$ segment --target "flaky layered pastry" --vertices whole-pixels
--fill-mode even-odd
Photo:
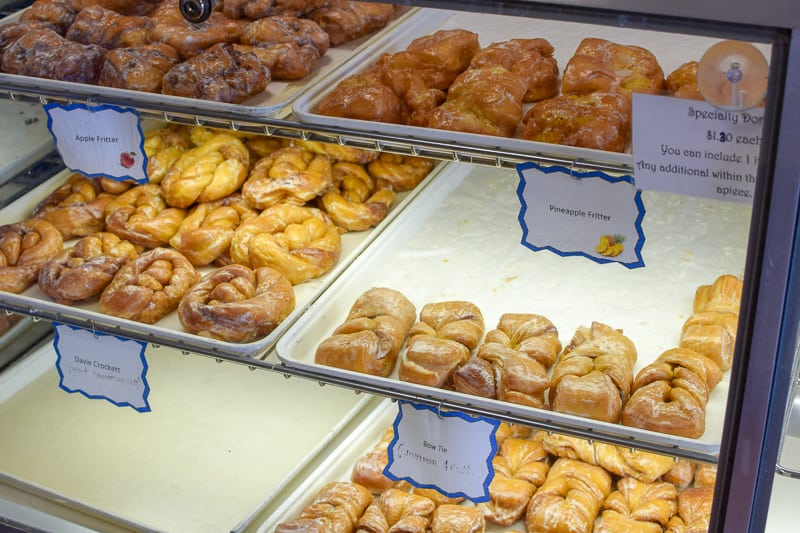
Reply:
[[[49,222],[36,218],[31,218],[18,222],[0,226],[0,290],[7,292],[20,293],[36,282],[39,273],[44,264],[58,255],[63,249],[63,239],[58,229]]]
[[[42,200],[33,210],[32,216],[52,223],[61,233],[64,239],[69,239],[73,237],[90,235],[103,230],[105,225],[105,207],[114,199],[112,195],[104,193],[98,178],[89,178],[78,173],[74,173],[60,186]]]

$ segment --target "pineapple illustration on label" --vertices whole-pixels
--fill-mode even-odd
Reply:
[[[615,257],[621,254],[624,249],[623,244],[625,240],[625,236],[620,234],[616,234],[612,235],[601,235],[598,243],[595,247],[595,251],[601,255],[607,257]]]

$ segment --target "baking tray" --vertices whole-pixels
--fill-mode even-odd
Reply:
[[[537,252],[521,245],[522,231],[519,223],[518,174],[509,170],[451,164],[413,205],[409,206],[284,335],[276,346],[277,356],[288,366],[346,380],[349,384],[416,395],[516,416],[546,424],[555,423],[621,439],[687,450],[707,456],[718,453],[721,441],[729,375],[713,391],[707,408],[706,431],[700,439],[689,439],[532,408],[399,381],[395,373],[386,378],[315,364],[315,348],[343,321],[356,298],[372,286],[390,287],[404,293],[419,310],[427,303],[454,299],[471,301],[482,310],[487,330],[494,327],[503,312],[526,312],[546,315],[557,327],[562,345],[568,344],[577,328],[598,321],[623,330],[636,346],[639,355],[634,374],[666,350],[678,345],[682,325],[691,313],[696,286],[712,283],[720,274],[729,273],[742,276],[751,208],[715,200],[644,191],[641,196],[646,210],[642,226],[646,240],[641,251],[645,266],[631,270],[618,263],[599,264],[579,256],[564,257],[545,250]]]
[[[159,111],[172,114],[183,113],[191,116],[210,113],[219,117],[247,119],[268,118],[280,118],[288,111],[291,104],[303,91],[315,84],[349,57],[367,47],[375,40],[401,26],[419,10],[415,8],[403,11],[385,27],[371,34],[336,47],[331,47],[319,61],[312,73],[300,80],[294,81],[272,80],[266,90],[238,104],[207,101],[183,97],[113,88],[10,74],[0,72],[0,90],[46,96],[55,99],[73,101],[84,101],[91,105],[113,104]],[[21,11],[0,20],[0,25],[18,21]]]
[[[337,277],[344,271],[350,262],[369,246],[370,242],[415,198],[419,196],[445,165],[439,163],[414,190],[397,194],[397,201],[386,218],[374,228],[359,232],[349,232],[341,235],[341,252],[339,260],[330,271],[320,277],[294,286],[296,305],[294,310],[267,336],[249,343],[236,343],[212,339],[193,334],[183,330],[176,312],[172,312],[152,325],[106,315],[99,311],[97,298],[69,306],[54,302],[35,284],[21,294],[16,294],[0,291],[0,306],[18,312],[54,321],[67,323],[90,330],[104,331],[112,334],[216,356],[235,356],[252,358],[265,353],[271,349],[290,324],[304,313],[309,304]],[[63,171],[0,211],[0,225],[17,222],[28,218],[36,205],[66,180],[73,172]],[[199,268],[200,273],[209,272],[211,268]],[[74,241],[66,241],[65,247],[71,246]]]
[[[403,51],[413,39],[443,29],[467,29],[477,33],[482,48],[492,43],[517,38],[545,38],[553,45],[560,72],[564,69],[583,38],[591,36],[606,39],[617,43],[644,46],[654,53],[666,76],[686,61],[699,60],[704,51],[720,40],[699,36],[649,31],[627,28],[488,14],[425,9],[424,13],[415,17],[414,21],[376,39],[370,47],[362,50],[298,98],[292,105],[293,118],[310,125],[341,127],[433,142],[472,146],[489,150],[517,151],[521,153],[554,155],[587,162],[604,162],[630,166],[633,162],[631,154],[610,152],[531,141],[518,138],[507,138],[419,127],[326,116],[316,112],[319,101],[345,78],[364,71],[375,63],[381,54]],[[758,45],[769,56],[769,46]]]
[[[241,519],[272,501],[290,481],[321,461],[320,452],[336,440],[352,420],[361,420],[378,402],[375,398],[302,380],[285,378],[274,372],[252,372],[242,365],[218,364],[206,357],[188,357],[171,348],[147,348],[150,413],[142,413],[60,390],[54,349],[50,344],[31,353],[28,357],[0,375],[0,427],[4,428],[0,446],[0,486],[4,491],[30,493],[57,507],[47,510],[59,516],[72,511],[72,520],[85,525],[96,519],[129,531],[184,531],[217,533],[232,530]]]

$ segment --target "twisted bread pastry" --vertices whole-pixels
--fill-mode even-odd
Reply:
[[[713,487],[694,487],[685,489],[678,494],[678,511],[676,515],[671,518],[664,533],[697,533],[709,531],[710,519],[714,491]]]
[[[240,195],[235,194],[218,201],[196,204],[183,220],[174,236],[170,239],[169,243],[172,247],[180,252],[196,267],[208,265],[216,262],[225,264],[230,262],[229,254],[230,244],[236,229],[241,223],[258,215],[257,211],[250,208]]]
[[[428,498],[396,489],[390,488],[378,497],[364,512],[357,524],[357,531],[367,533],[386,533],[391,532],[426,533],[430,524],[433,512],[436,508],[436,504]]]
[[[359,296],[351,308],[345,321],[335,329],[332,335],[321,342],[316,351],[315,363],[385,377],[390,375],[395,367],[397,358],[416,316],[415,306],[402,294],[389,288],[371,288]]]
[[[678,495],[675,485],[665,482],[647,483],[631,478],[620,478],[617,483],[617,489],[608,496],[603,505],[604,510],[594,530],[595,533],[626,533],[632,531],[659,533],[676,512]]]
[[[712,284],[699,286],[696,291],[693,306],[693,313],[699,313],[709,311],[723,312],[732,313],[738,315],[740,307],[743,283],[741,279],[731,274],[726,274],[718,277]]]
[[[531,436],[532,430],[530,427],[504,422],[501,421],[495,433],[495,437],[498,447],[501,447],[504,441],[509,438],[515,438],[526,439]]]
[[[233,262],[256,268],[263,266],[269,266],[281,272],[295,285],[324,274],[331,269],[338,259],[341,248],[341,240],[339,231],[327,215],[319,209],[285,204],[278,204],[265,210],[260,214],[245,221],[235,231],[231,244],[231,257]]]
[[[434,160],[385,152],[379,155],[377,159],[369,163],[367,169],[371,176],[387,181],[397,193],[412,190],[428,175],[435,165]]]
[[[325,155],[335,162],[346,162],[364,165],[369,163],[377,159],[381,153],[377,152],[344,145],[322,142],[306,140],[296,140],[292,142],[296,146],[320,155]]]
[[[482,512],[477,507],[469,507],[452,504],[443,504],[438,506],[434,512],[431,524],[430,533],[451,533],[455,532],[464,533],[482,533],[485,529],[485,520]]]
[[[379,224],[387,215],[396,197],[395,192],[384,182],[374,180],[367,172],[363,166],[355,163],[338,162],[333,165],[332,173],[334,186],[322,195],[320,202],[323,208],[342,232],[366,230]]]
[[[32,216],[52,223],[61,233],[63,238],[67,239],[77,236],[86,236],[103,230],[105,217],[105,206],[113,199],[112,195],[103,192],[97,179],[89,178],[75,172],[60,186],[51,193],[34,208]]]
[[[388,463],[388,447],[394,437],[393,427],[388,427],[382,434],[378,443],[369,451],[359,456],[354,465],[351,474],[351,481],[359,484],[365,487],[375,494],[380,494],[394,485],[394,481],[387,477],[383,472]]]
[[[632,342],[619,331],[601,323],[593,322],[591,328],[579,327],[570,343],[560,355],[553,369],[549,397],[552,408],[557,411],[608,422],[618,422],[623,402],[628,399],[633,379],[633,367],[637,358],[636,349]]]
[[[250,162],[248,149],[240,139],[227,133],[218,133],[202,144],[183,153],[179,159],[173,163],[161,182],[161,187],[167,203],[172,207],[185,208],[196,202],[207,202],[221,199],[237,191],[246,179]]]
[[[253,270],[242,265],[231,264],[217,269],[205,275],[185,293],[178,307],[178,316],[183,327],[191,333],[231,342],[250,342],[267,335],[294,309],[295,299],[293,287],[285,277],[275,270],[266,267]]]
[[[188,130],[182,126],[167,127],[145,133],[144,149],[148,159],[146,170],[149,182],[157,184],[161,182],[171,167],[191,146]]]
[[[694,479],[696,466],[696,463],[686,459],[680,458],[675,461],[674,466],[662,476],[662,480],[673,484],[679,489],[685,488],[691,485]]]
[[[188,260],[175,250],[160,247],[147,251],[134,260],[127,263],[120,269],[100,296],[99,309],[103,313],[122,318],[150,324],[154,323],[178,307],[180,300],[189,288],[201,277]]]
[[[523,313],[505,313],[500,318],[496,328],[487,333],[484,343],[497,343],[522,353],[535,360],[548,369],[552,366],[562,348],[555,325],[548,319],[542,315]]]
[[[102,292],[125,263],[136,259],[138,253],[134,245],[109,232],[102,232],[86,236],[77,241],[74,246],[62,252],[43,266],[38,276],[38,286],[56,302],[67,305],[85,300]]]
[[[554,456],[580,460],[584,462],[602,467],[610,473],[623,477],[629,477],[646,482],[654,482],[671,469],[674,464],[673,458],[661,455],[598,442],[592,442],[572,436],[551,434],[540,431],[534,436],[534,440],[540,443],[546,451]]]
[[[580,461],[559,457],[550,469],[545,481],[531,499],[526,512],[525,523],[527,530],[545,533],[559,533],[563,532],[590,533],[593,529],[595,519],[605,499],[611,491],[611,476],[603,468]]]
[[[729,312],[705,311],[691,315],[683,325],[680,339],[679,347],[691,350],[702,354],[711,359],[724,371],[731,369],[738,325],[738,315]]]
[[[134,187],[121,194],[106,205],[105,227],[107,231],[115,234],[124,239],[147,248],[154,248],[166,245],[177,231],[186,214],[184,209],[168,207],[159,185],[153,184],[147,184]]]
[[[490,501],[486,503],[479,503],[478,507],[482,510],[486,519],[497,524],[508,526],[514,523],[524,515],[528,504],[536,489],[545,481],[549,467],[549,456],[540,443],[528,439],[511,438],[504,440],[499,452],[492,460],[494,475],[489,486]]]
[[[552,46],[546,39],[540,38],[514,39],[503,42],[493,43],[480,51],[471,59],[470,68],[484,68],[491,65],[497,65],[501,66],[513,74],[523,83],[525,90],[523,97],[523,102],[531,102],[554,96],[558,91],[559,72],[556,60],[552,56],[554,50]]]
[[[21,293],[36,281],[39,272],[45,263],[59,254],[63,249],[63,239],[60,232],[49,222],[36,218],[30,218],[17,223],[7,224],[0,227],[0,290],[13,293]]]
[[[484,323],[482,314],[476,305],[460,300],[425,304],[420,313],[420,319],[410,330],[407,348],[400,364],[398,376],[400,380],[439,388],[444,387],[451,388],[453,375],[457,369],[467,361],[471,352],[478,344],[484,332]]]
[[[710,359],[696,352],[680,348],[674,348],[665,352],[652,363],[641,370],[637,375],[633,386],[634,392],[622,410],[621,422],[625,425],[692,438],[699,438],[705,432],[705,408],[711,390],[720,382],[722,374],[718,365]]]
[[[297,518],[278,524],[275,529],[275,533],[308,532],[331,532],[354,533],[359,518],[373,501],[372,494],[365,488],[357,484],[348,482],[332,482],[322,488],[300,514]]]
[[[290,203],[296,205],[302,205],[323,193],[333,185],[333,179],[330,159],[326,156],[316,154],[298,147],[287,147],[278,150],[258,160],[254,165],[242,188],[242,195],[255,209],[264,209],[280,203]]]

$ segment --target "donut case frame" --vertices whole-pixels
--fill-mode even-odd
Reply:
[[[800,139],[800,6],[771,0],[758,6],[745,2],[662,3],[654,6],[619,0],[496,3],[472,0],[454,8],[449,2],[398,2],[403,11],[383,29],[330,52],[319,70],[303,83],[275,83],[265,96],[238,103],[223,103],[0,73],[0,108],[8,120],[25,120],[24,149],[1,137],[3,161],[0,217],[3,224],[19,221],[70,176],[52,146],[41,112],[43,103],[115,105],[137,109],[147,125],[213,129],[295,143],[316,143],[433,160],[438,164],[415,189],[400,194],[388,216],[369,231],[343,233],[341,261],[324,276],[295,288],[296,308],[272,333],[252,343],[232,343],[186,333],[174,315],[152,325],[108,317],[93,304],[65,306],[32,289],[18,294],[0,292],[0,307],[21,320],[0,338],[0,521],[25,529],[123,531],[271,531],[297,514],[325,483],[347,478],[354,459],[374,446],[402,400],[498,420],[552,433],[717,466],[710,525],[716,531],[783,531],[791,521],[791,494],[800,476],[800,405],[795,406],[800,316],[797,262],[800,166],[795,147]],[[521,246],[517,166],[526,163],[578,173],[637,174],[631,149],[616,152],[330,116],[317,113],[318,100],[348,76],[359,73],[382,54],[397,53],[422,34],[463,27],[479,33],[482,45],[518,36],[547,37],[562,70],[582,37],[603,37],[652,49],[667,73],[723,39],[751,42],[764,53],[770,65],[753,202],[745,204],[644,190],[645,267],[631,269]],[[373,286],[388,286],[403,293],[420,310],[428,303],[465,299],[480,307],[489,332],[505,313],[535,312],[552,320],[565,347],[579,328],[601,321],[621,330],[637,345],[636,373],[677,343],[682,323],[690,316],[695,289],[729,273],[743,281],[733,360],[709,396],[704,433],[698,438],[671,435],[409,382],[394,374],[376,376],[318,364],[313,351],[341,323],[358,297]],[[145,342],[152,412],[143,413],[59,389],[51,322]],[[28,3],[7,6],[8,21],[15,22]]]

